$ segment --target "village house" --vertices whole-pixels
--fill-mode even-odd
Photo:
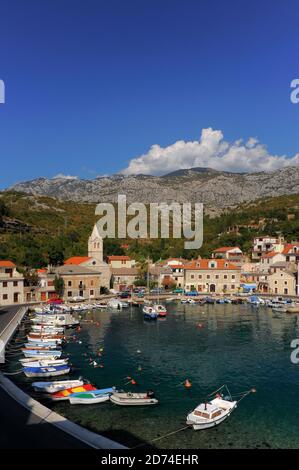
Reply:
[[[0,260],[0,305],[10,305],[18,303],[22,303],[24,300],[24,279],[22,275],[18,272],[14,263],[8,260]]]
[[[227,247],[222,247],[218,248],[212,252],[212,258],[216,258],[225,259],[238,266],[240,266],[245,262],[246,258],[243,254],[242,250],[238,247],[229,247],[225,246]]]
[[[296,295],[296,275],[292,272],[287,270],[281,269],[277,269],[277,271],[269,275],[267,280],[268,282],[269,290],[268,292],[272,294],[283,295],[288,295],[292,296]]]
[[[30,286],[26,286],[24,289],[24,298],[26,302],[34,302],[36,301],[41,302],[46,301],[57,298],[57,296],[54,285],[55,275],[48,272],[48,269],[37,269],[38,281],[38,285]]]
[[[286,263],[287,262],[296,263],[296,265],[299,261],[299,243],[286,243],[284,246],[282,253],[284,255]]]
[[[63,296],[64,300],[69,300],[77,296],[90,300],[98,298],[101,294],[101,288],[103,288],[103,279],[102,272],[80,265],[66,264],[55,269],[54,272],[55,276],[63,279],[64,283],[64,292]]]
[[[264,236],[259,237],[255,237],[253,241],[253,246],[251,256],[253,261],[258,261],[264,254],[274,251],[279,253],[283,251],[284,245],[284,239],[282,236],[278,237]]]
[[[260,259],[259,266],[259,271],[266,273],[270,272],[270,269],[273,264],[281,262],[284,262],[286,258],[284,254],[274,251],[270,251],[270,252],[263,254]]]
[[[139,274],[138,270],[136,267],[126,268],[127,267],[121,268],[122,267],[118,268],[111,268],[111,279],[113,287],[114,290],[119,291],[130,290],[134,288],[134,283],[137,278],[138,280]]]
[[[107,261],[110,268],[131,268],[135,266],[135,260],[132,260],[129,256],[123,255],[110,255],[112,256],[107,256]]]
[[[225,293],[229,294],[238,292],[240,287],[240,274],[241,268],[223,259],[216,259],[202,259],[196,260],[184,267],[185,273],[185,290],[188,291],[196,290],[201,293],[212,293],[221,294]]]
[[[132,260],[129,256],[125,255],[112,255],[107,257],[107,261],[110,269],[111,275],[111,283],[114,290],[120,291],[132,289],[134,286],[134,282],[138,277],[138,270],[135,264],[135,260]]]

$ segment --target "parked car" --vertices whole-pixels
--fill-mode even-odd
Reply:
[[[182,294],[184,293],[184,289],[182,288],[177,288],[173,290],[172,293],[177,294]]]
[[[199,293],[195,290],[191,291],[185,292],[185,295],[188,296],[197,296],[198,294]]]

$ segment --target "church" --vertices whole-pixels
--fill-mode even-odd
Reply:
[[[96,298],[100,295],[101,287],[110,288],[110,282],[111,274],[109,265],[103,261],[103,240],[98,231],[97,225],[95,224],[91,235],[88,240],[88,256],[75,256],[68,259],[64,262],[64,265],[59,267],[55,270],[55,274],[63,278],[65,287],[64,296],[65,300],[78,296],[88,299]]]

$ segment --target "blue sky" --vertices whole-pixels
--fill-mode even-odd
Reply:
[[[299,37],[298,19],[299,5],[298,0],[186,0],[182,1],[172,0],[50,0],[6,0],[1,3],[0,34],[0,77],[6,84],[6,103],[0,106],[0,156],[1,160],[0,187],[4,188],[16,182],[42,176],[52,177],[60,173],[88,178],[120,171],[162,173],[164,168],[168,170],[202,164],[233,170],[273,169],[280,165],[279,156],[293,157],[293,164],[299,164],[299,106],[290,102],[290,81],[299,77],[298,49]]]

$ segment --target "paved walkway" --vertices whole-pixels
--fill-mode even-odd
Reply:
[[[23,448],[60,449],[79,449],[88,448],[87,445],[48,423],[42,422],[40,418],[22,406],[13,399],[0,386],[0,421],[1,425],[0,438],[0,449],[10,448],[11,449]],[[0,308],[0,333],[7,326],[19,309],[19,305],[10,307],[4,307]]]

